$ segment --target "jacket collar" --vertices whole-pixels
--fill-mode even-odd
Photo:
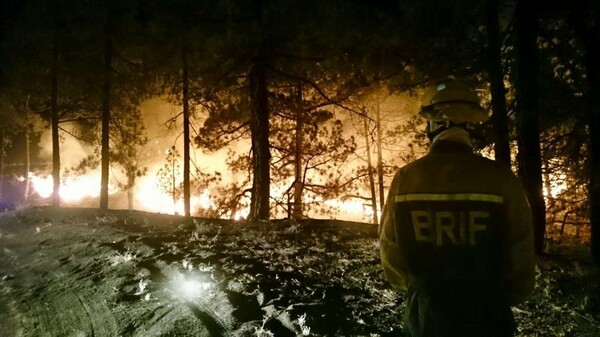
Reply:
[[[457,127],[453,127],[442,132],[433,139],[431,148],[429,152],[472,152],[472,146],[468,132],[462,128]]]

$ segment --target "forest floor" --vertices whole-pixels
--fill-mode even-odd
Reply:
[[[0,217],[0,336],[387,336],[402,336],[401,316],[404,309],[404,296],[391,290],[381,272],[376,225],[326,220],[280,220],[256,223],[203,219],[194,219],[140,212],[113,211],[100,215],[94,209],[37,207],[3,213]],[[529,300],[513,310],[519,325],[519,336],[600,336],[600,273],[591,263],[584,248],[574,251],[563,250],[539,258],[536,290]]]

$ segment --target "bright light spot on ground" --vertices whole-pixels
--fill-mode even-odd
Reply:
[[[171,285],[171,287],[176,296],[184,300],[192,300],[197,298],[210,296],[214,292],[212,288],[214,287],[213,283],[202,280],[202,276],[196,275],[187,275],[179,274],[174,280]]]
[[[180,283],[180,289],[181,293],[187,297],[198,297],[204,293],[210,286],[207,282],[201,282],[194,280],[185,280]]]

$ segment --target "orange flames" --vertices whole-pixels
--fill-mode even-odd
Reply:
[[[97,198],[99,194],[100,179],[99,175],[86,175],[88,176],[69,177],[60,185],[60,192],[61,200],[68,202],[74,202],[79,201],[85,198]],[[29,179],[35,191],[40,197],[45,198],[51,197],[53,190],[53,180],[51,175],[41,177],[29,172]],[[116,189],[112,186],[109,186],[109,193],[115,193]]]
[[[184,205],[182,198],[175,197],[161,186],[160,168],[163,168],[171,148],[182,149],[184,145],[180,135],[183,121],[178,116],[181,108],[162,98],[154,98],[143,103],[140,107],[147,137],[149,141],[138,149],[141,159],[139,165],[148,169],[147,174],[136,179],[130,198],[134,209],[169,214],[184,214]],[[61,166],[67,171],[61,173],[60,197],[62,204],[77,206],[89,205],[93,207],[100,193],[100,175],[98,170],[79,176],[69,176],[68,170],[78,167],[79,163],[89,155],[95,153],[92,145],[86,144],[71,136],[81,132],[77,123],[64,123],[60,128],[69,131],[62,134],[60,150]],[[348,198],[350,199],[304,200],[307,206],[316,203],[331,209],[334,214],[322,214],[313,207],[308,207],[306,216],[315,218],[334,217],[342,220],[361,221],[371,221],[373,210],[362,198]],[[229,151],[244,153],[248,153],[250,145],[246,140],[231,143],[228,149],[224,149],[214,152],[207,152],[192,147],[190,156],[192,161],[204,172],[228,172],[227,159]],[[111,179],[114,183],[110,188],[109,207],[125,209],[130,208],[127,193],[120,190],[118,180],[126,182],[115,167],[111,173]],[[218,207],[213,201],[219,192],[215,189],[207,188],[191,196],[191,211],[214,210]],[[414,101],[406,97],[390,97],[390,101],[382,105],[389,111],[388,121],[390,125],[401,122],[405,116],[398,120],[398,110],[413,111],[409,108]],[[53,188],[52,176],[30,174],[31,186],[40,198],[46,199],[51,197]],[[175,174],[175,179],[170,186],[179,186],[183,178],[180,170],[182,159],[174,155],[169,163],[172,169],[168,174]],[[53,152],[50,130],[42,135],[40,143],[42,155],[49,161]],[[288,181],[271,187],[271,197],[286,201],[285,192],[292,182]],[[248,217],[249,209],[240,207],[232,217],[237,219]],[[226,184],[236,180],[235,176],[224,174],[222,183]],[[278,209],[274,217],[283,217],[287,216],[282,209]],[[161,121],[168,118],[171,123],[168,129]],[[348,123],[348,132],[355,132],[354,128]],[[202,123],[202,116],[195,122]],[[366,190],[362,194],[369,195]],[[308,196],[304,199],[315,198]]]
[[[173,196],[161,189],[155,176],[148,175],[138,179],[134,191],[134,209],[167,214],[184,214],[184,203],[181,197],[174,200]],[[72,205],[76,205],[84,199],[94,199],[99,197],[100,185],[100,174],[95,172],[87,175],[64,178],[61,184],[59,193],[62,202]],[[329,199],[320,201],[324,204],[339,212],[339,218],[346,220],[363,221],[372,217],[372,209],[365,206],[364,201],[358,200],[347,200]],[[33,189],[38,196],[44,199],[49,199],[53,191],[53,180],[51,175],[41,176],[30,173],[29,178]],[[213,210],[217,207],[211,199],[211,189],[205,188],[200,195],[192,195],[190,202],[192,211],[197,210]],[[245,208],[237,211],[232,218],[239,219],[247,217],[249,209]],[[109,193],[112,197],[120,191],[113,185],[109,185]],[[275,196],[279,189],[275,185],[272,190]]]

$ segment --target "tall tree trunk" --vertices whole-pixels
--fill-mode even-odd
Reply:
[[[30,180],[29,173],[31,169],[30,150],[30,137],[32,125],[31,127],[30,122],[30,116],[29,107],[27,107],[27,125],[25,130],[24,141],[25,150],[24,157],[24,184],[25,184],[24,188],[23,199],[26,204],[29,198],[30,190]]]
[[[25,119],[24,142],[24,166],[23,170],[24,182],[23,201],[26,203],[28,201],[30,188],[30,180],[29,173],[31,169],[30,154],[30,138],[32,130],[32,121],[30,105],[30,95],[27,95],[25,106]]]
[[[130,185],[128,189],[127,190],[128,209],[130,211],[132,211],[134,208],[134,200],[133,189],[133,185]]]
[[[516,8],[516,79],[515,83],[516,91],[516,109],[518,140],[518,150],[519,174],[523,182],[525,191],[533,212],[535,251],[539,254],[543,253],[544,247],[545,225],[545,203],[543,195],[543,188],[541,166],[540,134],[538,116],[538,100],[539,96],[537,78],[539,66],[537,56],[537,44],[536,44],[538,25],[536,7],[533,3],[523,0],[518,0]]]
[[[304,177],[303,176],[302,160],[303,148],[303,131],[304,109],[302,89],[302,85],[300,82],[297,87],[296,100],[295,109],[296,107],[296,117],[295,140],[295,179],[294,183],[293,206],[292,217],[295,219],[301,219],[303,216],[303,205],[302,198]]]
[[[184,136],[183,175],[183,184],[184,214],[187,218],[191,216],[191,204],[190,181],[190,120],[189,97],[189,69],[187,55],[187,48],[184,44],[182,48],[182,63],[183,67],[182,71],[183,101],[183,132]]]
[[[591,239],[590,241],[593,261],[600,266],[600,144],[600,66],[598,62],[600,55],[600,9],[593,9],[590,1],[583,1],[583,4],[576,3],[574,15],[572,18],[576,32],[581,37],[585,51],[585,61],[587,80],[589,87],[586,96],[587,114],[588,118],[589,148],[588,158],[589,172],[590,176],[588,186],[589,213],[591,228]],[[591,24],[591,26],[586,25],[586,23]]]
[[[58,92],[58,39],[59,35],[58,26],[58,2],[53,3],[54,30],[53,35],[51,75],[51,120],[52,154],[52,171],[53,183],[52,204],[55,208],[60,206],[60,153],[59,130]]]
[[[108,193],[110,153],[109,151],[111,108],[111,102],[110,98],[111,90],[111,80],[112,64],[113,50],[111,12],[109,3],[107,3],[106,13],[104,51],[103,88],[102,92],[103,98],[101,120],[102,120],[101,151],[101,179],[100,202],[100,211],[105,212],[108,208]]]
[[[370,134],[368,126],[368,121],[365,117],[363,120],[364,126],[365,137],[367,156],[367,160],[368,174],[370,189],[371,201],[371,205],[373,212],[373,223],[378,225],[377,201],[374,172],[372,164],[371,149]]]
[[[384,180],[383,163],[383,156],[382,152],[383,148],[383,140],[381,120],[381,115],[380,106],[379,95],[376,95],[376,133],[377,141],[376,139],[377,161],[377,175],[378,179],[379,201],[379,210],[383,210],[385,202]]]
[[[600,74],[598,68],[597,61],[600,56],[600,48],[596,44],[593,59],[589,60],[587,64],[596,63],[591,70],[588,65],[588,71],[590,82],[595,81],[594,86],[589,95],[589,101],[594,100],[590,105],[588,126],[589,130],[589,156],[590,178],[588,187],[589,207],[591,230],[591,245],[592,255],[596,264],[600,265],[600,103],[597,101],[600,94]],[[594,75],[589,74],[593,71],[595,71]]]
[[[176,163],[175,148],[173,145],[173,154],[171,158],[171,175],[172,193],[173,207],[173,211],[175,215],[178,215],[177,205],[178,195],[178,190],[176,182]]]
[[[268,220],[270,216],[269,212],[270,186],[270,157],[268,96],[267,79],[264,48],[261,47],[250,71],[251,119],[250,123],[251,127],[252,151],[253,183],[249,218],[255,220]]]
[[[486,3],[486,22],[488,41],[488,47],[487,51],[488,61],[488,75],[491,87],[492,121],[495,157],[496,161],[503,163],[510,167],[511,165],[510,148],[508,130],[508,118],[506,108],[506,102],[504,80],[504,75],[501,62],[501,42],[498,19],[499,7],[499,0],[488,0]]]

